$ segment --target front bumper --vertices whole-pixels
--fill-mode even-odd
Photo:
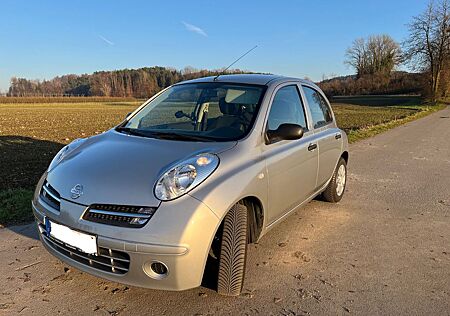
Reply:
[[[130,228],[118,227],[86,221],[81,218],[87,207],[61,199],[60,212],[53,209],[37,195],[34,199],[32,207],[40,233],[41,240],[48,251],[56,257],[70,265],[84,272],[113,281],[134,286],[156,289],[173,290],[183,290],[200,286],[212,239],[220,222],[216,215],[203,203],[187,195],[173,201],[161,203],[156,212],[147,224],[141,228]],[[95,257],[89,264],[89,258],[81,260],[79,255],[63,250],[50,239],[46,237],[44,222],[45,217],[76,230],[96,235],[99,249],[106,253],[126,254],[129,262],[124,261],[128,266],[117,273],[103,269],[107,264],[99,266]],[[168,272],[163,277],[156,275],[149,269],[153,262],[161,262],[168,268]]]

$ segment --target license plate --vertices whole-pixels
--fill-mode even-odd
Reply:
[[[96,236],[83,233],[73,230],[66,226],[52,222],[47,218],[45,218],[45,225],[47,234],[56,239],[68,245],[88,254],[97,254],[97,240]]]

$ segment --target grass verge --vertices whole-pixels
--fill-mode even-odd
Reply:
[[[4,191],[0,191],[0,228],[7,226],[25,223],[29,222],[33,220],[33,215],[31,211],[31,202],[33,194],[33,190],[18,188],[20,189],[9,189]]]
[[[383,123],[377,124],[370,126],[359,128],[346,131],[348,135],[349,142],[351,143],[367,138],[371,137],[396,127],[412,121],[426,116],[432,113],[436,112],[445,108],[447,106],[439,104],[441,105],[436,105],[428,106],[424,105],[414,106],[410,106],[398,107],[403,108],[413,109],[417,110],[412,114],[398,119],[396,119]]]

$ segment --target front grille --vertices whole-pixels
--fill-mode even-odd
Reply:
[[[157,208],[151,207],[128,206],[101,204],[93,204],[87,209],[83,215],[83,219],[89,221],[104,224],[123,227],[139,228],[144,226],[148,222],[155,212]]]
[[[102,247],[98,247],[99,255],[88,254],[78,250],[46,234],[45,229],[41,224],[43,230],[42,235],[43,238],[51,248],[67,257],[85,265],[102,271],[121,275],[128,272],[130,263],[130,258],[127,253]]]
[[[41,189],[40,194],[41,199],[47,204],[53,208],[59,211],[60,209],[60,195],[45,179],[45,181]]]

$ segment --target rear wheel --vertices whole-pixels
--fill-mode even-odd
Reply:
[[[230,210],[224,218],[219,257],[219,266],[217,288],[218,294],[229,296],[236,296],[240,294],[242,289],[245,271],[247,247],[248,226],[248,222],[247,208],[241,204],[235,204]]]
[[[347,170],[346,161],[342,158],[340,158],[333,175],[331,180],[327,187],[323,193],[323,197],[326,201],[334,203],[338,202],[341,200],[345,190],[347,177]]]

